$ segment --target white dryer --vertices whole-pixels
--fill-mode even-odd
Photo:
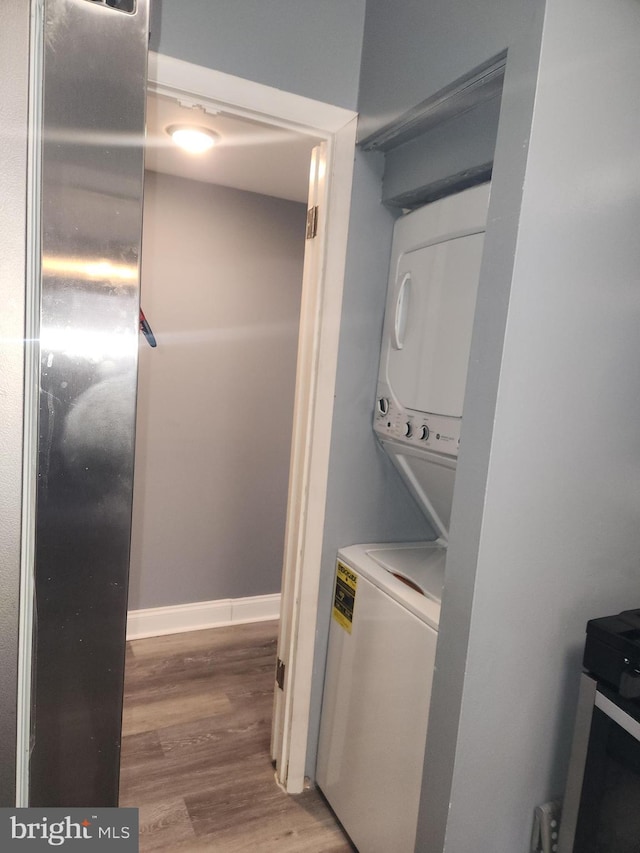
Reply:
[[[330,630],[317,765],[317,783],[360,853],[414,853],[429,707],[438,631],[446,549],[441,541],[419,543],[354,545],[338,551],[333,612]]]
[[[374,430],[438,535],[447,541],[464,397],[489,196],[490,185],[485,184],[433,203],[404,216],[395,223],[374,420]]]

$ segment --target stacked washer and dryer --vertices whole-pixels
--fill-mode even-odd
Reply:
[[[488,183],[430,204],[401,217],[395,224],[374,421],[375,433],[432,526],[437,538],[430,542],[353,545],[339,550],[323,699],[317,769],[317,783],[360,853],[414,853],[433,673],[466,380],[489,196]]]

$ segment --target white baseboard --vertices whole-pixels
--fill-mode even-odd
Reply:
[[[232,599],[225,599],[162,607],[129,611],[127,619],[127,640],[130,640],[230,625],[278,619],[280,615],[280,593],[275,594]]]

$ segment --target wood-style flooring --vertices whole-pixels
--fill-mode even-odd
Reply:
[[[311,789],[296,797],[285,794],[276,784],[270,756],[270,743],[277,623],[263,622],[134,641],[128,644],[125,685],[120,805],[140,808],[140,851],[219,851],[225,853],[250,850],[265,853],[346,853],[354,850],[319,793]]]

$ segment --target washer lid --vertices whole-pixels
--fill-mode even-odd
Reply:
[[[338,559],[399,603],[425,623],[438,631],[447,547],[441,539],[431,541],[402,543],[372,543],[348,546],[338,551]]]
[[[379,546],[368,549],[366,553],[379,565],[395,576],[417,589],[425,596],[440,603],[442,598],[446,555],[446,547],[442,542],[437,541],[433,543],[425,543],[399,548],[395,545]]]

